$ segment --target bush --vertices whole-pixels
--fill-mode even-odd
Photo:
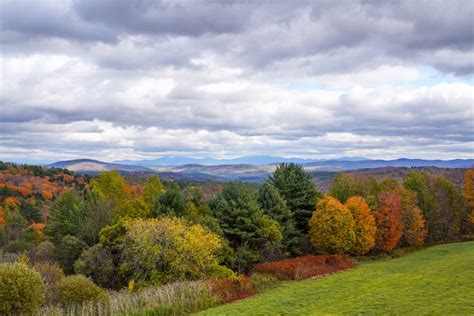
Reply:
[[[231,302],[251,296],[256,294],[258,292],[252,287],[252,283],[250,278],[242,276],[228,279],[210,280],[206,282],[212,288],[212,293],[225,303]]]
[[[82,274],[92,279],[97,284],[101,286],[110,288],[115,286],[117,283],[116,272],[111,251],[99,244],[98,244],[84,251],[74,265],[76,274]]]
[[[57,283],[65,277],[63,270],[55,263],[43,262],[39,262],[34,265],[34,269],[41,275],[46,288],[45,293],[45,301],[50,304],[53,301],[57,291]]]
[[[343,255],[320,255],[316,256],[312,255],[309,255],[300,257],[271,262],[256,264],[254,267],[257,272],[273,274],[284,280],[300,280],[335,272],[351,268],[354,264],[349,256]]]
[[[255,273],[251,275],[251,278],[252,286],[255,290],[260,291],[272,287],[280,283],[280,279],[276,276],[272,274],[266,273]]]
[[[30,314],[35,312],[40,306],[43,301],[44,287],[40,274],[26,265],[21,263],[15,263],[11,264],[0,264],[0,315],[21,314]]]
[[[87,302],[107,302],[109,298],[106,292],[102,289],[96,285],[89,279],[82,275],[73,275],[64,278],[58,282],[57,289],[56,303],[63,305],[68,305],[81,304]]]
[[[209,275],[211,279],[223,279],[232,278],[236,277],[236,274],[230,269],[224,266],[216,265],[210,269]]]
[[[54,245],[51,241],[47,240],[42,242],[36,247],[34,254],[35,262],[49,261],[53,261],[54,259],[54,255],[55,247]]]

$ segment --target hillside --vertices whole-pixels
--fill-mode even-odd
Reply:
[[[474,278],[474,242],[434,246],[394,260],[365,263],[349,271],[339,273],[320,279],[295,282],[287,282],[262,294],[245,300],[204,311],[198,315],[309,315],[332,314],[389,314],[400,315],[441,314],[466,315],[474,313],[474,288],[471,283]]]
[[[114,170],[118,170],[126,172],[151,172],[151,170],[147,168],[139,166],[128,165],[111,163],[88,159],[78,159],[76,160],[60,161],[47,165],[47,167],[52,168],[62,168],[67,169],[71,171],[82,173],[94,173],[107,171]]]

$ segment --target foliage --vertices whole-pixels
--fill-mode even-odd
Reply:
[[[251,279],[247,277],[243,276],[239,276],[234,278],[228,279],[220,279],[210,280],[206,282],[212,289],[212,293],[225,303],[228,303],[245,298],[256,294],[257,290],[253,288]]]
[[[103,287],[113,287],[117,284],[116,277],[116,271],[111,251],[100,244],[97,244],[90,248],[83,251],[80,256],[74,264],[74,269],[76,274],[81,274],[91,278],[95,283]]]
[[[136,220],[126,223],[127,232],[124,240],[122,258],[122,269],[130,271],[131,278],[137,281],[148,281],[153,284],[167,283],[175,280],[197,279],[205,277],[213,266],[217,265],[216,253],[221,247],[220,238],[201,225],[193,225],[183,219],[170,217],[163,217],[159,219]]]
[[[87,248],[87,244],[82,241],[76,237],[69,235],[63,237],[56,247],[55,250],[55,257],[57,261],[61,267],[66,273],[70,274],[74,272],[74,264],[81,254],[83,250]]]
[[[310,231],[309,232],[309,237],[312,244],[317,250],[327,253],[341,254],[350,250],[354,244],[355,239],[354,226],[354,220],[348,208],[332,197],[328,196],[319,201],[316,208],[309,222]]]
[[[423,244],[425,235],[426,235],[425,224],[421,209],[418,207],[416,193],[410,190],[403,188],[399,188],[397,192],[400,198],[401,214],[404,229],[401,241],[401,245],[406,246],[419,246]]]
[[[291,211],[296,222],[297,229],[302,233],[307,233],[308,229],[308,221],[311,217],[316,200],[321,194],[317,192],[311,178],[310,174],[305,172],[302,166],[292,163],[288,164],[280,164],[269,178],[269,183],[274,186],[285,200],[288,207]]]
[[[464,176],[463,195],[466,201],[467,210],[466,223],[466,230],[474,233],[474,169],[469,169],[465,172]]]
[[[143,190],[143,194],[144,200],[150,210],[153,210],[157,203],[157,201],[160,195],[164,192],[164,188],[159,176],[155,175],[149,178],[145,183]]]
[[[362,197],[355,196],[350,198],[346,201],[345,205],[351,213],[354,220],[354,225],[355,241],[352,247],[349,252],[358,255],[362,255],[366,253],[370,250],[375,246],[375,241],[376,227],[375,220],[368,205]]]
[[[127,197],[130,189],[125,180],[118,171],[114,170],[113,171],[105,172],[101,173],[92,180],[91,185],[91,190],[96,193],[108,200],[113,202],[114,204],[123,199]]]
[[[307,255],[290,259],[256,264],[254,267],[256,272],[265,273],[270,273],[284,280],[301,280],[323,275],[351,268],[354,264],[348,255]]]
[[[58,198],[49,212],[47,224],[45,231],[46,235],[50,236],[55,244],[59,242],[64,236],[69,235],[73,236],[77,234],[82,224],[84,216],[83,202],[76,193],[71,190],[64,193]]]
[[[34,261],[37,262],[50,262],[54,260],[55,247],[53,243],[49,240],[45,240],[40,243],[35,249],[34,254]]]
[[[55,299],[57,304],[68,306],[66,305],[70,305],[81,304],[87,302],[105,302],[109,300],[108,294],[102,289],[96,285],[89,279],[82,275],[72,275],[61,279],[57,284],[57,295]]]
[[[112,202],[101,197],[100,195],[89,190],[86,194],[84,204],[84,219],[79,231],[79,238],[91,246],[98,242],[98,235],[101,229],[112,223],[112,216],[113,206]]]
[[[134,198],[130,199],[124,200],[118,203],[118,206],[114,209],[113,214],[113,218],[115,222],[122,218],[147,218],[152,216],[151,212],[147,205],[142,198]]]
[[[262,253],[267,250],[269,243],[273,242],[272,248],[278,247],[274,240],[277,228],[274,221],[269,218],[262,220],[262,212],[256,198],[255,194],[250,190],[248,186],[238,183],[230,183],[225,185],[223,192],[216,197],[211,203],[211,207],[220,224],[224,236],[228,241],[235,253],[234,262],[229,264],[239,271],[244,271],[249,269],[251,264],[261,259]]]
[[[402,236],[404,227],[402,221],[400,199],[397,194],[390,192],[382,192],[377,195],[378,201],[378,207],[375,216],[377,227],[376,240],[376,244],[379,249],[385,251],[392,251],[398,244]]]
[[[283,244],[287,252],[293,255],[301,253],[299,246],[299,233],[296,229],[296,224],[294,220],[292,212],[288,208],[285,201],[281,196],[275,187],[268,183],[263,183],[259,189],[258,194],[258,202],[264,214],[268,215],[280,225],[281,229]]]
[[[5,315],[9,315],[32,314],[38,309],[43,301],[44,289],[44,285],[39,273],[22,263],[10,263],[6,264],[0,264],[0,314]]]
[[[39,262],[34,265],[34,269],[40,274],[45,285],[45,303],[53,303],[57,292],[57,283],[65,277],[63,270],[55,263],[43,262]]]
[[[357,268],[327,276],[316,280],[312,279],[298,282],[286,282],[277,287],[245,300],[203,311],[197,315],[351,315],[355,314],[366,315],[471,315],[473,311],[472,298],[474,294],[472,283],[474,276],[474,242],[433,246],[410,254],[396,260],[382,260],[361,264]]]
[[[276,276],[272,274],[268,273],[260,273],[256,272],[251,275],[250,278],[252,285],[253,288],[259,292],[266,289],[271,288],[279,284],[280,283],[280,279]]]
[[[217,265],[210,267],[209,277],[212,279],[224,279],[233,278],[237,276],[232,270],[224,266]]]
[[[186,214],[186,201],[178,185],[173,181],[167,191],[160,195],[154,208],[154,212],[156,216],[164,215],[177,216],[182,216]]]
[[[355,174],[345,173],[339,173],[332,179],[328,194],[337,199],[342,203],[345,203],[350,197],[357,196],[365,197],[371,194],[371,188],[368,180],[362,177]]]

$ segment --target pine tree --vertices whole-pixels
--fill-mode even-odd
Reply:
[[[49,213],[45,231],[46,235],[50,236],[55,243],[59,242],[63,236],[69,235],[76,236],[83,223],[84,215],[84,210],[82,200],[72,191],[65,191],[56,201]]]
[[[288,208],[285,201],[281,196],[275,187],[268,183],[264,183],[260,188],[258,194],[258,201],[263,212],[279,223],[282,229],[283,241],[286,251],[292,255],[297,255],[301,254],[301,250],[299,244],[300,235],[295,226],[296,224],[292,213]]]
[[[317,192],[311,178],[310,174],[305,172],[302,166],[292,163],[287,164],[283,163],[278,166],[269,179],[269,183],[273,185],[279,192],[286,202],[288,207],[293,214],[296,224],[297,229],[305,235],[308,231],[308,222],[315,208],[317,198],[322,196],[319,192]]]

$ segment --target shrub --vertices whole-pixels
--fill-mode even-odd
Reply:
[[[36,247],[34,254],[36,263],[37,262],[46,261],[53,261],[54,259],[54,255],[55,247],[54,245],[51,241],[47,240],[42,242]]]
[[[305,256],[277,261],[257,264],[254,267],[255,271],[262,273],[270,273],[275,275],[284,280],[300,280],[348,269],[355,265],[348,255],[320,255],[316,256],[312,255]]]
[[[224,266],[216,265],[210,269],[209,275],[211,279],[223,279],[232,278],[236,277],[236,274],[230,269]]]
[[[34,269],[42,276],[43,281],[45,285],[45,301],[50,304],[53,301],[57,291],[57,283],[65,277],[63,270],[55,263],[43,262],[39,262],[34,265]]]
[[[96,285],[89,279],[82,275],[74,275],[63,278],[59,281],[57,286],[57,290],[56,303],[63,305],[68,305],[81,304],[87,302],[106,302],[109,298],[106,292],[102,289]]]
[[[92,279],[97,284],[103,287],[114,287],[117,282],[115,277],[116,273],[111,251],[100,244],[98,244],[84,251],[74,265],[76,274],[82,274]]]
[[[43,301],[44,287],[40,274],[26,265],[21,263],[14,263],[10,264],[0,264],[0,315],[21,314],[30,314],[35,312],[40,306]]]
[[[280,279],[276,276],[272,274],[266,273],[260,273],[256,272],[258,273],[253,273],[250,277],[252,284],[252,286],[255,290],[260,291],[274,286],[280,283]]]
[[[207,283],[212,289],[212,293],[225,303],[231,302],[251,296],[256,294],[257,290],[252,287],[252,283],[250,278],[242,276],[228,279],[209,280]]]

